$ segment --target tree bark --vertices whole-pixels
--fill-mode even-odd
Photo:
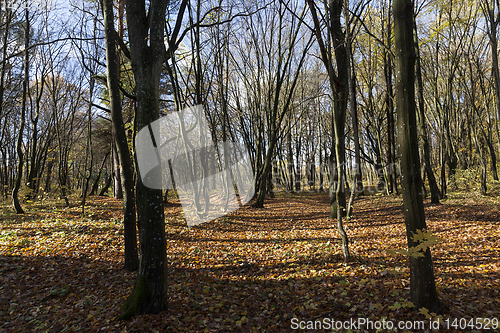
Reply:
[[[108,157],[110,154],[110,152],[108,151],[105,156],[103,160],[99,169],[98,174],[94,182],[89,195],[92,196],[96,195],[98,189],[99,181],[101,178],[102,172],[103,170]]]
[[[313,0],[307,0],[314,22],[316,38],[319,45],[322,60],[328,72],[331,90],[334,96],[334,109],[333,122],[336,170],[338,179],[335,196],[337,202],[331,204],[331,216],[334,212],[333,205],[337,205],[337,227],[342,240],[342,248],[345,259],[349,261],[350,257],[348,245],[348,238],[344,228],[342,220],[346,210],[344,185],[345,179],[345,125],[347,105],[349,93],[349,58],[346,51],[345,41],[345,36],[342,26],[341,19],[343,0],[334,0],[329,2],[325,9],[327,21],[327,32],[334,48],[334,54],[338,72],[335,73],[333,65],[333,57],[330,43],[326,44],[323,40],[321,25],[317,12],[315,4]]]
[[[110,188],[113,177],[112,173],[111,175],[109,175],[107,180],[104,186],[99,193],[99,196],[105,196],[106,193],[109,189]]]
[[[82,199],[81,204],[82,208],[81,213],[84,214],[87,195],[91,177],[93,169],[93,162],[92,139],[92,104],[90,101],[87,107],[87,140],[86,153],[84,165],[84,169],[83,173],[85,174],[83,182],[82,193]],[[91,102],[93,96],[95,80],[92,76],[89,81],[89,99]],[[87,160],[90,158],[90,161]]]
[[[388,145],[387,147],[388,151],[388,159],[387,161],[389,174],[388,175],[389,180],[388,189],[389,193],[397,193],[397,182],[395,163],[396,164],[395,154],[396,156],[395,141],[394,105],[393,98],[394,97],[393,90],[393,70],[390,52],[386,50],[384,53],[384,74],[386,85],[386,109],[387,123]],[[386,39],[388,48],[391,49],[392,37],[391,14],[390,5],[387,11],[387,25],[385,28]]]
[[[28,50],[29,46],[30,26],[29,15],[29,11],[26,7],[25,12],[26,23],[24,39],[25,37],[24,76],[22,93],[21,116],[17,141],[16,152],[17,150],[18,163],[16,177],[12,194],[13,204],[16,214],[25,214],[20,204],[19,197],[19,192],[21,185],[23,170],[23,160],[24,154],[22,148],[25,123],[25,118],[29,79],[29,54]]]
[[[497,34],[498,26],[500,22],[500,12],[495,15],[496,2],[492,1],[492,6],[490,6],[489,0],[482,1],[483,11],[488,23],[488,36],[490,41],[491,57],[492,62],[491,65],[492,74],[494,78],[494,88],[496,100],[496,103],[497,115],[500,120],[500,74],[498,56],[498,39]],[[500,133],[497,133],[499,136],[500,138]]]
[[[424,90],[422,77],[420,56],[416,22],[414,22],[414,31],[416,62],[416,71],[418,99],[418,125],[422,142],[425,171],[429,182],[431,197],[431,203],[435,204],[439,204],[440,200],[439,201],[440,195],[439,190],[434,173],[432,169],[431,160],[431,148],[429,143],[429,139],[425,122],[425,113]]]
[[[123,193],[121,177],[121,168],[118,155],[116,144],[116,137],[115,139],[113,135],[112,149],[113,167],[113,184],[114,198],[119,200],[123,199]]]
[[[415,52],[413,32],[414,24],[413,0],[395,0],[393,9],[395,38],[396,60],[396,109],[397,107],[399,142],[400,148],[404,210],[408,247],[412,248],[419,244],[412,237],[419,230],[426,230],[426,225],[422,194],[421,190],[422,186],[418,148],[415,96]],[[410,297],[416,308],[424,307],[434,312],[439,311],[440,303],[436,290],[431,252],[427,247],[423,256],[416,258],[410,255]]]
[[[292,144],[292,117],[293,113],[289,112],[287,119],[287,133],[286,137],[287,143],[286,142],[287,158],[287,176],[286,191],[293,193],[294,191],[293,173],[294,167],[293,157]]]
[[[5,22],[3,22],[2,50],[2,65],[0,75],[0,117],[3,116],[3,112],[4,90],[5,76],[7,72],[7,66],[8,62],[6,61],[8,49],[9,49],[8,44],[8,40],[10,28],[12,17],[12,13],[10,9],[5,10]]]
[[[360,141],[359,136],[359,125],[356,94],[356,72],[354,66],[354,54],[352,48],[353,33],[350,25],[346,23],[346,30],[348,34],[346,37],[346,52],[350,62],[349,63],[349,100],[353,133],[355,152],[354,179],[347,208],[346,220],[350,218],[352,213],[352,206],[357,193],[362,191],[363,189],[361,166]],[[349,14],[348,1],[346,1],[344,11],[347,22],[349,21]]]
[[[496,163],[497,165],[497,159],[494,145],[493,144],[492,132],[491,129],[488,129],[488,134],[484,133],[483,132],[490,154],[491,158],[490,163],[490,168],[492,173],[493,179],[497,181],[499,180],[497,168]]]
[[[118,59],[116,51],[116,33],[114,27],[113,0],[104,0],[104,15],[106,46],[107,70],[107,82],[109,94],[113,133],[121,170],[121,181],[124,197],[123,203],[124,207],[124,241],[125,245],[124,268],[130,271],[136,271],[139,265],[137,247],[136,221],[133,164],[131,159],[123,121],[119,83],[119,68]]]
[[[167,265],[165,223],[162,195],[162,190],[148,188],[142,183],[142,179],[138,176],[136,182],[136,198],[139,235],[140,263],[135,286],[122,308],[124,312],[119,318],[126,319],[138,314],[157,313],[167,308]],[[135,126],[140,129],[159,119],[159,82],[165,53],[164,34],[166,8],[169,0],[151,0],[147,10],[144,2],[126,0],[126,8],[132,68],[136,85],[136,103]],[[141,170],[136,170],[139,175]]]

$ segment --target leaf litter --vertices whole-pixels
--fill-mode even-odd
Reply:
[[[429,316],[428,311],[415,309],[409,298],[409,273],[406,256],[392,253],[406,246],[404,221],[401,198],[379,196],[361,197],[355,202],[353,219],[344,222],[350,241],[352,261],[344,262],[335,223],[328,218],[328,195],[309,193],[305,194],[279,194],[277,198],[269,199],[263,209],[244,207],[224,217],[192,228],[186,227],[178,201],[165,207],[169,268],[168,310],[156,315],[139,316],[129,321],[118,321],[119,310],[133,286],[136,274],[122,270],[123,240],[121,203],[114,199],[92,198],[86,214],[82,217],[79,207],[61,208],[44,203],[32,204],[28,213],[21,216],[3,213],[0,222],[0,330],[7,332],[30,331],[43,332],[72,331],[115,332],[291,332],[291,319],[308,320],[366,318],[373,320],[426,320]],[[500,214],[497,201],[492,198],[466,198],[448,199],[440,205],[432,205],[426,201],[427,228],[441,241],[432,247],[438,293],[445,306],[441,314],[442,318],[499,318],[500,300]]]

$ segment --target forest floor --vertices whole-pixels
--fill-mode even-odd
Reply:
[[[123,241],[121,202],[108,198],[91,198],[85,214],[81,215],[81,207],[63,208],[55,202],[26,203],[26,215],[15,215],[7,204],[0,207],[0,332],[165,332],[288,332],[302,321],[320,321],[325,324],[362,318],[390,322],[397,328],[399,321],[418,324],[423,320],[427,331],[430,317],[424,309],[415,309],[409,301],[409,271],[406,256],[389,253],[406,247],[401,197],[388,196],[360,197],[355,203],[353,219],[344,223],[350,240],[351,262],[344,263],[335,223],[328,219],[328,198],[326,194],[305,193],[299,194],[281,194],[267,201],[263,209],[245,207],[222,218],[196,227],[186,228],[178,201],[165,208],[169,266],[169,310],[157,315],[142,316],[126,321],[117,320],[122,305],[133,286],[135,275],[122,269]],[[482,331],[478,325],[498,322],[500,318],[500,200],[494,197],[484,197],[469,193],[458,193],[438,205],[431,205],[426,199],[425,206],[428,228],[442,241],[432,248],[438,294],[445,308],[441,315],[443,320],[449,319],[449,328],[441,327],[440,331]],[[490,318],[478,323],[475,318]]]

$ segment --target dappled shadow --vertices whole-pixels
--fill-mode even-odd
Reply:
[[[274,332],[291,332],[291,318],[307,321],[322,318],[333,318],[337,320],[346,320],[371,317],[369,308],[374,296],[390,297],[394,294],[403,299],[409,299],[409,290],[403,286],[395,290],[388,281],[400,280],[403,276],[386,273],[372,274],[372,284],[346,284],[346,276],[310,277],[294,277],[284,280],[272,279],[274,270],[282,271],[299,267],[303,264],[298,262],[296,266],[285,265],[265,266],[251,265],[247,267],[229,266],[213,270],[203,269],[173,268],[169,274],[184,277],[182,282],[170,285],[169,309],[165,315],[174,321],[171,325],[180,331],[204,330],[215,331],[234,331],[235,322],[240,321],[239,332],[252,332],[256,329]],[[467,275],[456,275],[454,279],[465,279],[471,286],[467,293],[478,296],[470,299],[467,307],[482,308],[483,297],[490,299],[498,298],[500,294],[498,290],[487,291],[480,285],[495,278],[492,273],[481,277],[475,277],[472,282]],[[448,308],[453,309],[465,292],[461,287],[437,288],[442,301]],[[414,312],[410,309],[401,308],[391,310],[387,320],[404,320],[415,319]],[[183,317],[179,313],[192,313],[193,316]],[[442,315],[454,315],[453,310],[442,313]],[[353,313],[352,308],[357,304],[357,311]],[[237,280],[232,278],[238,276]]]
[[[497,207],[490,205],[469,205],[463,206],[452,204],[447,204],[446,202],[438,206],[434,206],[426,205],[426,216],[429,221],[437,221],[449,219],[452,219],[460,221],[479,222],[493,223],[498,224],[500,223],[500,211]]]
[[[245,207],[217,220],[192,228],[186,228],[179,206],[166,207],[166,225],[169,274],[168,309],[160,314],[141,316],[130,321],[117,321],[120,308],[134,284],[135,274],[121,270],[122,247],[120,225],[109,220],[90,224],[81,221],[52,227],[52,222],[40,222],[39,227],[29,224],[21,227],[2,224],[3,229],[18,229],[19,236],[29,238],[37,235],[50,246],[59,247],[61,256],[48,255],[41,246],[36,255],[0,256],[0,331],[10,332],[29,331],[60,331],[117,332],[126,331],[155,332],[290,332],[292,317],[304,320],[327,317],[342,321],[360,317],[376,319],[408,320],[423,319],[415,309],[393,307],[409,299],[409,271],[406,257],[386,253],[406,246],[401,200],[386,197],[360,198],[355,203],[355,216],[345,223],[351,246],[351,260],[345,263],[340,247],[335,222],[328,219],[328,194],[308,194],[309,198],[301,199],[299,195],[270,200],[265,211]],[[466,214],[467,207],[425,204],[429,225],[445,241],[432,248],[439,296],[449,309],[444,315],[459,318],[497,315],[500,303],[498,242],[496,220],[479,222],[455,220],[455,214]],[[96,247],[78,255],[68,250],[71,242],[78,240],[91,241],[91,234]],[[486,206],[472,209],[475,215],[482,208],[488,218],[495,218],[495,209]],[[51,233],[72,235],[57,244],[52,243]],[[114,238],[114,243],[107,242],[107,238]],[[18,254],[28,248],[20,248]],[[447,210],[459,208],[451,213]]]
[[[169,239],[174,240],[178,240],[186,242],[213,242],[230,243],[234,242],[247,243],[259,243],[264,244],[268,243],[272,244],[281,243],[290,243],[308,241],[316,241],[325,242],[339,239],[328,237],[310,237],[288,238],[279,238],[257,239],[259,238],[251,239],[227,238],[201,238],[181,236],[176,234],[169,234]]]

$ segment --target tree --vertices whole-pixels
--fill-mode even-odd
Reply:
[[[388,1],[386,14],[382,11],[383,15],[387,17],[386,24],[382,24],[383,35],[385,33],[385,39],[387,44],[384,50],[384,75],[386,87],[386,96],[385,100],[387,119],[387,136],[388,140],[387,149],[387,162],[389,174],[388,173],[389,181],[389,192],[392,193],[397,192],[397,181],[395,164],[396,164],[395,156],[396,154],[395,141],[394,108],[393,79],[393,58],[391,50],[392,42],[392,31],[390,1]]]
[[[418,231],[426,230],[426,226],[422,190],[422,180],[420,174],[420,164],[418,146],[415,95],[415,68],[414,23],[413,0],[395,0],[393,9],[396,57],[396,105],[398,120],[398,139],[400,147],[403,196],[407,241],[410,249],[419,245],[419,241],[414,238]],[[424,307],[435,312],[440,308],[440,303],[436,289],[432,259],[430,250],[427,246],[422,256],[410,256],[410,297],[416,308]]]
[[[481,0],[480,3],[483,13],[486,19],[487,30],[487,34],[489,38],[490,45],[491,51],[491,66],[492,73],[494,80],[494,89],[496,100],[496,107],[498,115],[498,119],[500,119],[500,75],[498,55],[498,27],[500,23],[500,10],[495,13],[495,9],[498,8],[500,9],[500,2],[496,0]],[[498,134],[500,137],[500,132]]]
[[[354,172],[354,178],[347,210],[347,214],[346,218],[349,219],[351,214],[353,202],[357,191],[363,191],[361,163],[361,151],[359,133],[359,124],[357,107],[356,90],[357,92],[356,85],[357,84],[356,73],[354,63],[354,54],[352,46],[354,38],[354,31],[356,27],[351,27],[349,14],[348,1],[345,2],[344,15],[346,18],[346,51],[351,65],[349,69],[349,99],[352,126],[353,132],[353,138],[355,151]],[[361,6],[363,2],[359,2],[357,9]],[[391,108],[391,116],[393,112]],[[389,144],[389,150],[391,145]]]
[[[345,34],[342,27],[341,20],[343,0],[332,0],[325,4],[325,15],[324,15],[328,39],[329,43],[325,44],[322,32],[322,28],[314,1],[307,0],[313,19],[316,37],[320,50],[322,60],[327,70],[334,101],[333,129],[334,135],[333,141],[335,149],[335,162],[337,181],[335,188],[335,201],[332,200],[330,218],[337,218],[337,227],[342,239],[342,247],[344,256],[346,260],[350,258],[348,246],[348,238],[343,226],[342,220],[346,207],[344,182],[345,172],[345,127],[347,106],[349,94],[349,72],[350,68],[349,59],[345,44]],[[334,67],[333,54],[335,55],[336,71]]]
[[[133,165],[128,146],[127,137],[125,131],[122,113],[119,80],[118,60],[115,43],[117,34],[114,28],[113,0],[105,0],[103,5],[106,43],[107,75],[107,82],[110,104],[114,142],[119,157],[121,177],[121,186],[123,190],[124,220],[124,239],[125,245],[124,268],[131,271],[135,271],[139,267],[137,248],[136,223],[136,205],[134,189],[134,182]]]
[[[424,162],[425,170],[429,183],[431,195],[431,202],[434,204],[439,204],[440,192],[432,169],[431,160],[431,149],[425,121],[425,112],[424,91],[421,67],[420,53],[416,22],[414,19],[414,31],[416,63],[416,77],[418,85],[418,114],[418,124],[421,138],[423,142],[422,144],[423,148]]]
[[[300,72],[313,39],[302,31],[304,17],[307,11],[303,7],[296,16],[289,14],[286,6],[281,1],[270,5],[268,11],[255,13],[252,20],[248,20],[244,26],[249,35],[243,35],[240,40],[238,59],[234,62],[237,72],[241,74],[243,83],[246,89],[247,106],[254,137],[254,147],[247,149],[256,151],[253,160],[255,175],[256,199],[254,203],[254,207],[262,207],[267,193],[271,190],[272,168],[275,157],[279,139],[285,131],[281,126],[286,116],[292,109],[292,102],[298,81]],[[299,8],[293,9],[299,11]]]
[[[24,76],[22,92],[21,111],[21,116],[19,130],[17,140],[17,147],[16,147],[18,162],[16,177],[14,188],[12,193],[13,205],[17,214],[24,214],[24,211],[21,206],[19,200],[19,192],[23,175],[24,152],[23,151],[23,138],[25,125],[28,89],[29,81],[29,50],[28,52],[30,37],[30,26],[29,11],[26,7],[25,12],[26,23],[24,41],[25,41],[24,56]]]
[[[122,309],[124,313],[120,317],[126,319],[138,314],[157,313],[165,309],[167,304],[167,263],[165,227],[162,190],[147,188],[142,182],[141,177],[137,177],[136,184],[137,221],[139,233],[139,245],[140,257],[139,268],[135,285]],[[141,129],[159,118],[159,85],[162,66],[164,62],[166,53],[164,41],[165,15],[169,0],[151,0],[147,6],[143,1],[126,0],[126,11],[132,68],[136,85],[136,104],[135,125],[136,129]]]

